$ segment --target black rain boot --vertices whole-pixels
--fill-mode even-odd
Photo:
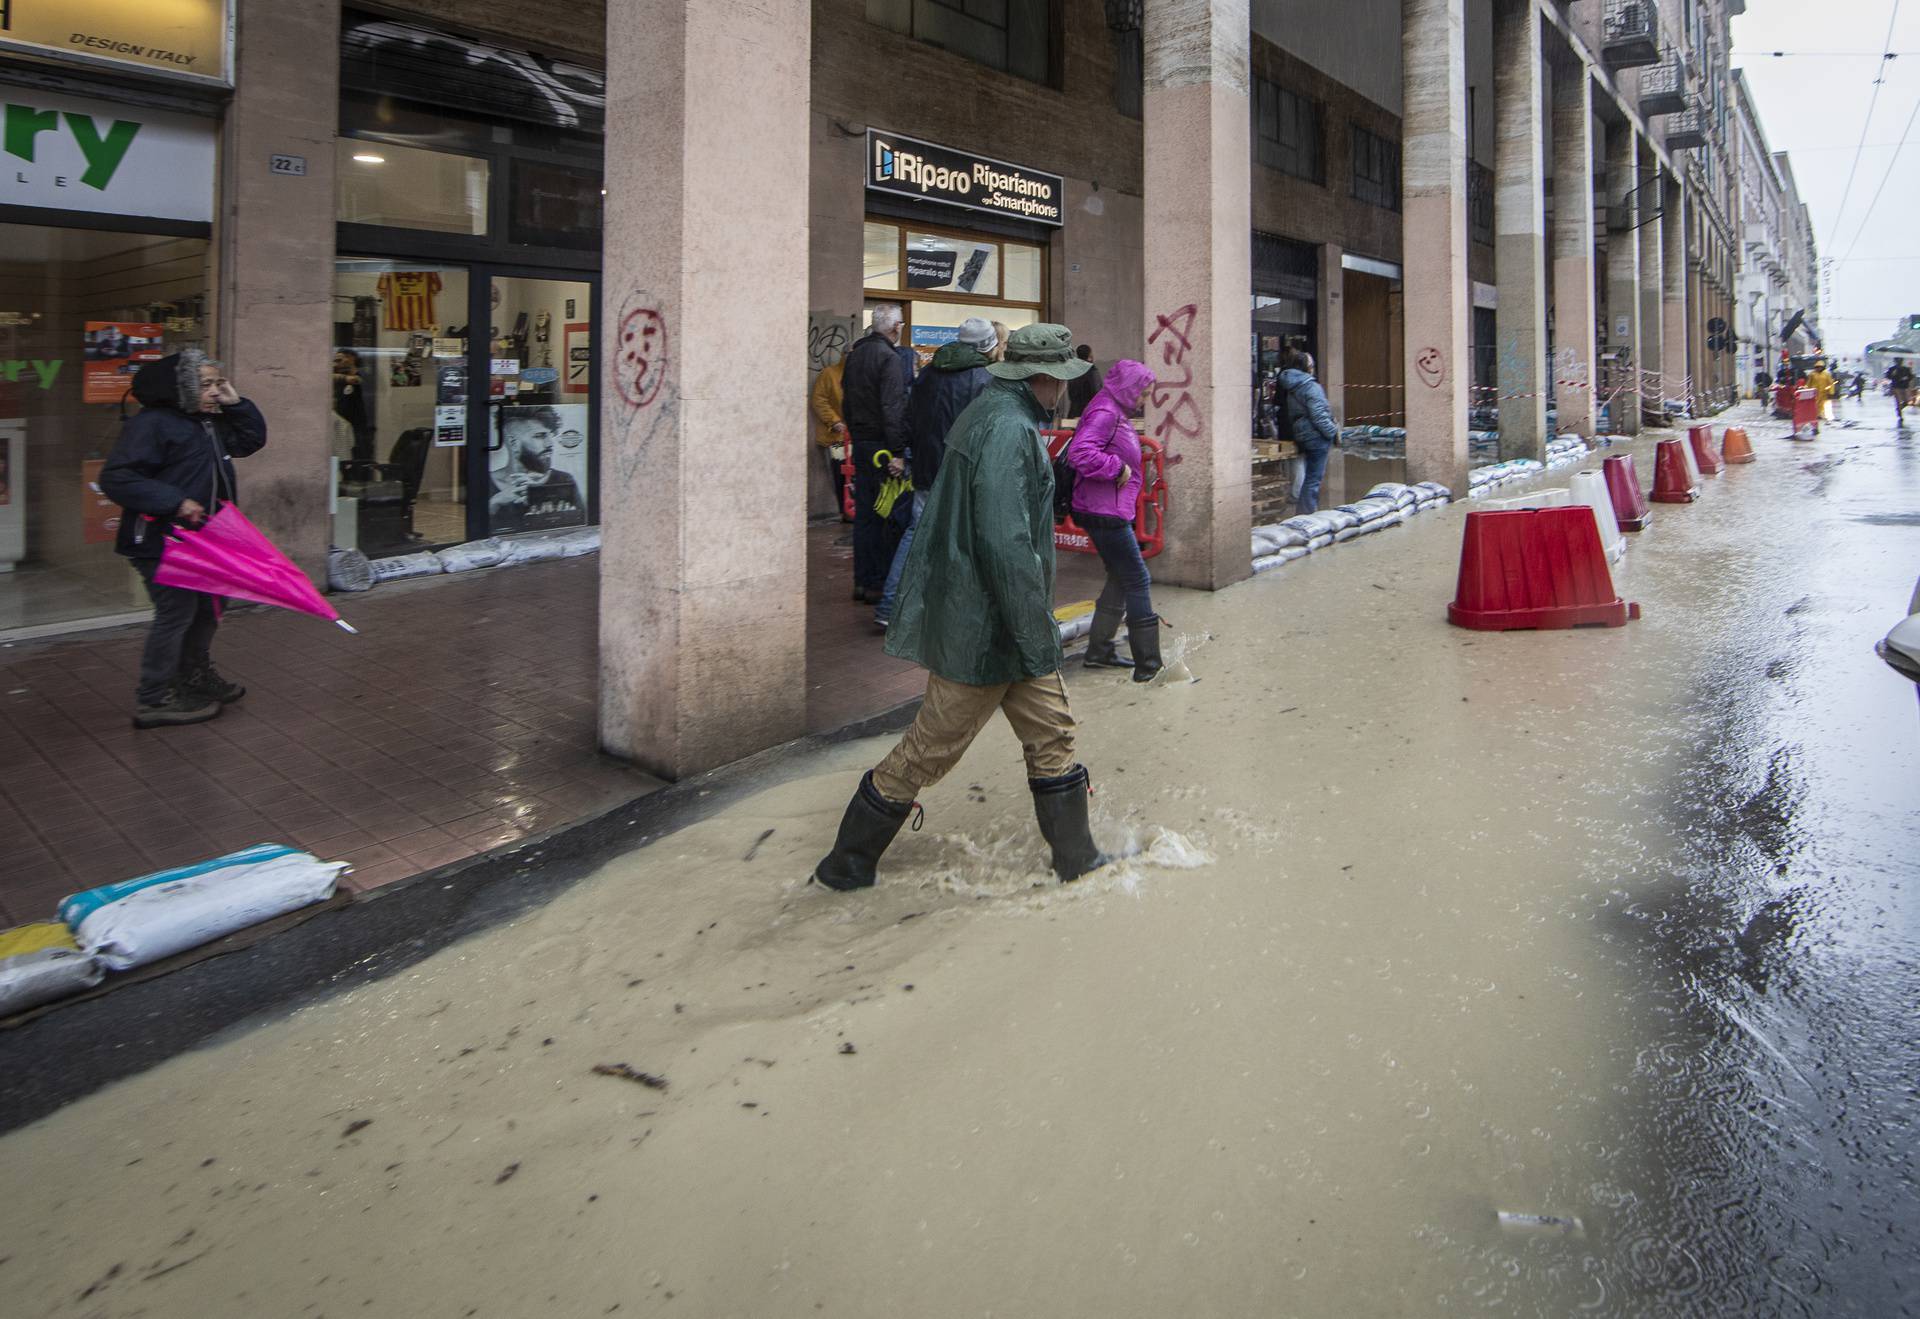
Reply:
[[[1068,774],[1052,778],[1029,779],[1039,827],[1051,850],[1054,870],[1063,883],[1070,882],[1111,860],[1100,851],[1091,838],[1089,816],[1091,790],[1088,772],[1084,766],[1076,766]]]
[[[243,685],[225,680],[209,660],[187,667],[178,681],[178,687],[182,692],[216,701],[222,705],[230,704],[244,697],[247,691]]]
[[[1161,619],[1156,617],[1139,624],[1129,624],[1130,643],[1134,658],[1133,667],[1133,681],[1140,683],[1151,682],[1163,669],[1160,636]]]
[[[1082,667],[1090,669],[1129,669],[1135,666],[1133,659],[1120,654],[1114,640],[1123,615],[1121,610],[1096,607],[1088,635],[1088,645]]]
[[[913,811],[914,803],[896,803],[882,796],[874,786],[871,771],[864,776],[843,817],[832,852],[817,866],[812,879],[835,891],[849,891],[875,885],[877,863]]]
[[[143,730],[161,727],[180,726],[208,721],[218,716],[222,708],[218,701],[201,693],[185,691],[176,687],[158,704],[137,703],[132,723],[135,729]]]

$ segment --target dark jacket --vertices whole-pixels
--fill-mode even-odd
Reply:
[[[1280,374],[1279,385],[1286,400],[1291,421],[1292,439],[1296,444],[1311,449],[1329,447],[1339,439],[1339,432],[1323,389],[1317,380],[1305,372],[1289,368]]]
[[[904,369],[891,343],[878,333],[871,333],[856,342],[845,357],[842,415],[854,442],[883,446],[898,456],[905,454],[908,443],[906,424],[907,388]]]
[[[913,482],[916,490],[930,490],[940,469],[948,433],[957,417],[990,382],[986,367],[991,360],[970,345],[954,342],[941,346],[912,389],[908,405],[907,427],[912,453]]]
[[[1104,384],[1102,372],[1096,367],[1068,382],[1066,417],[1077,418],[1083,415],[1087,407]]]
[[[98,478],[101,492],[125,510],[116,535],[116,552],[135,559],[158,559],[166,526],[186,499],[198,501],[210,514],[239,496],[233,458],[254,454],[267,442],[266,423],[258,408],[244,399],[213,414],[182,410],[181,398],[197,408],[199,353],[173,354],[141,367],[134,377],[131,393],[144,407],[126,422]],[[187,391],[181,377],[190,378],[193,388]]]

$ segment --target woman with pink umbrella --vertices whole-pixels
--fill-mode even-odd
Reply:
[[[217,366],[196,349],[186,349],[139,368],[130,390],[143,409],[126,422],[99,479],[100,491],[126,511],[117,532],[116,548],[139,571],[155,609],[142,656],[133,723],[139,729],[198,723],[216,717],[224,704],[240,699],[246,689],[221,677],[212,664],[210,649],[219,620],[218,596],[156,579],[171,527],[196,528],[238,497],[234,459],[255,453],[267,443],[267,425],[259,409],[239,395]]]

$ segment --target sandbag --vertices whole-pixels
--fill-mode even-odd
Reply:
[[[490,537],[453,546],[437,552],[445,572],[453,573],[497,566],[506,558],[505,543],[498,537]]]
[[[360,550],[335,548],[329,551],[327,566],[328,585],[333,591],[360,592],[370,589],[375,580],[370,560]]]
[[[438,574],[445,570],[438,553],[427,551],[413,554],[371,560],[370,565],[373,579],[376,583]]]
[[[7,1016],[97,986],[105,975],[97,959],[79,949],[66,925],[59,922],[40,922],[0,933],[0,1016]]]
[[[60,915],[81,947],[108,969],[127,971],[329,897],[346,862],[323,862],[312,855],[278,844],[262,844],[228,855],[72,895],[60,903]]]

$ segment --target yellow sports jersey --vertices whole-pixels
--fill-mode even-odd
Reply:
[[[434,303],[435,296],[442,288],[442,279],[436,272],[390,272],[380,276],[377,287],[384,304],[384,328],[389,331],[416,331],[433,329],[438,323]]]

